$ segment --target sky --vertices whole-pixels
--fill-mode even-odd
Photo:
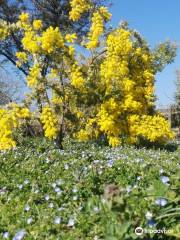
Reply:
[[[112,0],[113,4],[111,8],[112,18],[112,24],[115,28],[123,19],[129,23],[129,27],[135,29],[147,40],[151,47],[155,46],[159,43],[169,40],[176,43],[180,47],[180,0]],[[174,63],[167,66],[162,72],[157,74],[156,79],[156,94],[158,98],[157,102],[158,106],[163,106],[172,104],[174,100],[175,84],[175,70],[180,67],[180,49],[179,49],[176,56]]]

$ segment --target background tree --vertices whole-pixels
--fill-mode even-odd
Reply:
[[[176,104],[179,110],[180,108],[180,69],[179,69],[177,70],[176,71],[176,89],[175,98]]]
[[[0,105],[4,105],[10,103],[8,102],[17,101],[19,98],[19,92],[20,86],[16,80],[11,78],[11,76],[7,70],[1,65],[0,68]]]

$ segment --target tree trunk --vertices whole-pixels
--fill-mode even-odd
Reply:
[[[61,124],[61,127],[56,139],[55,138],[55,143],[57,147],[58,148],[62,150],[63,150],[63,143],[62,145],[64,137],[63,124]]]

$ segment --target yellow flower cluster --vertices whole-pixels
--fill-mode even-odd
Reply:
[[[30,27],[29,22],[30,24],[29,15],[29,14],[25,12],[22,12],[19,16],[19,21],[17,22],[17,26],[23,29],[29,29]]]
[[[30,30],[31,31],[26,31],[22,40],[22,44],[25,50],[29,51],[30,53],[35,54],[39,52],[40,52],[40,45],[39,38],[35,33],[34,31]]]
[[[0,127],[1,125],[0,132],[0,150],[6,150],[12,148],[16,146],[16,141],[14,140],[13,133],[14,129],[18,128],[21,124],[21,120],[25,119],[30,117],[30,111],[26,108],[21,107],[16,105],[17,104],[11,104],[10,107],[10,109],[0,109]]]
[[[90,5],[88,1],[89,0],[71,0],[70,2],[71,8],[71,12],[70,10],[69,16],[70,20],[77,21],[78,21],[83,13],[88,11],[90,7]]]
[[[108,35],[107,42],[106,55],[100,67],[100,82],[98,82],[97,86],[99,90],[105,92],[105,94],[103,102],[95,107],[94,119],[96,123],[96,132],[98,129],[99,135],[104,134],[111,145],[114,147],[125,141],[132,144],[137,142],[139,137],[143,137],[152,142],[168,140],[172,138],[173,134],[167,122],[163,117],[156,114],[152,116],[148,115],[154,103],[154,79],[152,59],[150,53],[134,44],[131,32],[125,29],[119,28]],[[85,125],[78,135],[82,139],[84,136],[84,140],[92,138],[92,132],[89,127],[88,123],[89,119],[87,118]],[[92,119],[92,111],[90,114],[90,115]]]
[[[128,120],[129,130],[131,137],[132,140],[133,138],[135,143],[137,140],[138,135],[147,139],[151,142],[156,142],[163,143],[170,139],[173,139],[174,135],[174,134],[170,129],[169,123],[166,121],[164,117],[158,114],[157,114],[153,116],[147,115],[141,115],[143,116],[136,115],[132,115],[128,116]]]
[[[28,51],[32,54],[36,54],[41,52],[43,51],[46,53],[51,54],[58,49],[61,49],[64,45],[64,41],[62,36],[58,28],[49,27],[49,28],[42,32],[42,36],[41,36],[35,31],[30,28],[25,31],[24,36],[22,40],[22,42],[24,49]],[[33,25],[33,26],[35,30],[39,30],[41,28],[42,24],[40,20],[34,20]]]
[[[17,66],[21,66],[22,64],[27,62],[28,58],[27,54],[24,52],[16,52],[16,56],[18,59],[17,63],[16,61]]]
[[[43,108],[40,119],[43,124],[43,128],[45,132],[45,136],[50,139],[55,139],[57,137],[58,131],[58,119],[56,115],[52,110],[50,107],[47,106]]]
[[[76,33],[72,33],[74,34],[67,34],[65,37],[66,41],[69,43],[74,43],[74,42],[77,38],[77,37]]]
[[[43,25],[41,20],[34,20],[33,22],[33,26],[34,30],[36,30],[37,31],[41,29]]]
[[[104,22],[110,19],[111,15],[108,11],[106,7],[100,7],[99,10],[94,13],[93,12],[92,21],[92,26],[91,26],[88,38],[89,41],[86,46],[88,50],[89,49],[93,49],[97,47],[98,45],[100,36],[103,34],[104,30]]]
[[[10,33],[8,24],[4,21],[0,20],[0,40],[5,40],[7,38]]]
[[[35,64],[30,68],[29,75],[27,77],[28,86],[31,87],[33,87],[37,84],[41,77],[41,69],[39,64],[37,63]]]
[[[53,27],[49,27],[47,30],[42,33],[42,36],[40,40],[41,40],[42,48],[44,51],[50,54],[57,50],[58,49],[62,48],[64,45],[63,37],[62,36],[60,32],[58,27],[54,28]]]
[[[129,85],[129,84],[133,85],[133,83],[126,79],[129,78],[129,69],[128,67],[129,55],[131,54],[133,47],[132,48],[132,43],[130,39],[130,32],[126,30],[122,29],[118,29],[107,37],[107,55],[102,65],[101,66],[101,73],[103,84],[107,85],[106,86],[106,93],[108,93],[112,91],[114,87],[118,87],[119,89],[121,82],[123,85],[122,80],[124,80],[124,85]]]
[[[19,17],[19,20],[24,23],[27,23],[29,20],[29,14],[24,12],[22,12]]]
[[[165,118],[159,115],[150,116],[146,115],[143,115],[141,118],[140,124],[136,125],[137,127],[137,135],[142,136],[149,140],[151,142],[165,142],[170,139],[173,139],[174,135],[170,128],[168,121],[165,120]]]
[[[84,79],[82,74],[81,69],[78,65],[74,64],[72,67],[71,72],[71,84],[76,88],[82,88],[84,84]]]

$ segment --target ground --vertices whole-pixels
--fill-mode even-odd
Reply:
[[[28,139],[17,148],[0,154],[0,239],[9,239],[18,240],[25,239],[52,240],[56,239],[69,240],[99,240],[164,239],[177,239],[179,235],[178,217],[180,214],[178,206],[178,190],[179,162],[180,148],[171,152],[166,150],[138,148],[125,146],[112,149],[113,148],[95,143],[79,143],[68,140],[64,142],[64,150],[59,150],[52,143],[48,143],[45,139]],[[145,230],[142,235],[135,234],[136,227],[141,227]],[[164,233],[155,233],[156,230],[162,230]]]

